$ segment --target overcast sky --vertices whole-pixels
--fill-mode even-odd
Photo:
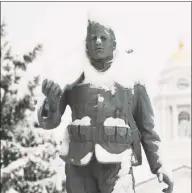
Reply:
[[[19,54],[29,50],[38,43],[44,44],[44,51],[40,58],[32,68],[33,72],[45,75],[57,66],[63,72],[65,76],[71,74],[75,66],[66,68],[66,58],[75,57],[74,47],[77,53],[79,49],[83,50],[83,44],[85,36],[86,21],[88,11],[101,12],[100,15],[105,18],[120,35],[122,42],[122,49],[133,49],[139,63],[144,66],[149,75],[149,80],[151,89],[150,91],[154,96],[156,85],[157,77],[160,72],[173,52],[177,51],[179,41],[183,40],[187,49],[190,49],[191,23],[191,6],[190,2],[186,3],[178,2],[130,2],[121,3],[113,2],[106,3],[102,2],[98,3],[66,2],[4,2],[1,7],[2,13],[1,19],[7,23],[7,27],[8,37],[13,46],[13,50]]]

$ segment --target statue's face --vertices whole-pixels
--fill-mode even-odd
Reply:
[[[92,59],[96,61],[108,59],[109,57],[109,59],[113,57],[113,52],[115,49],[115,42],[114,38],[112,34],[108,29],[101,25],[97,23],[95,24],[94,24],[89,28],[87,36],[87,50],[88,56]]]

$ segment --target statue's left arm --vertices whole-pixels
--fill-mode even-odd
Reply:
[[[134,115],[135,120],[138,128],[141,134],[141,142],[147,158],[150,168],[152,173],[155,174],[162,165],[160,161],[159,148],[160,139],[159,135],[155,132],[154,114],[151,102],[146,90],[145,86],[144,86],[140,84],[136,84],[134,90],[135,95],[137,95],[137,102],[136,111]]]
[[[136,113],[134,117],[136,121],[136,123],[141,134],[141,142],[145,152],[152,173],[157,175],[159,182],[163,182],[167,184],[168,186],[169,187],[163,189],[163,192],[170,193],[174,192],[173,191],[174,184],[172,176],[172,172],[169,171],[163,164],[161,160],[161,156],[159,152],[160,147],[160,143],[161,141],[159,135],[155,132],[154,114],[151,102],[146,90],[145,86],[139,84],[135,86],[135,93],[137,96],[137,104]]]

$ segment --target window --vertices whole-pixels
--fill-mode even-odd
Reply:
[[[180,78],[177,83],[177,87],[180,89],[184,89],[188,87],[189,85],[189,81],[185,78]]]
[[[185,111],[181,111],[179,114],[178,118],[179,124],[179,133],[180,137],[191,137],[191,130],[190,117],[189,113]]]

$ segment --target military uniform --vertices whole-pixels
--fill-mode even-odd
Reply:
[[[141,144],[142,144],[148,160],[152,173],[155,173],[161,166],[158,152],[160,139],[154,130],[154,116],[152,106],[146,90],[144,86],[140,84],[134,84],[132,88],[124,88],[120,83],[115,82],[112,89],[107,90],[104,88],[95,87],[91,84],[87,83],[83,84],[83,74],[78,81],[72,86],[68,86],[61,97],[60,104],[60,111],[53,113],[46,111],[47,101],[45,100],[43,105],[38,113],[39,122],[43,128],[51,129],[56,127],[60,124],[61,118],[68,104],[72,111],[72,123],[66,128],[68,132],[68,142],[64,142],[64,150],[60,156],[66,163],[66,181],[68,193],[117,193],[130,193],[134,192],[134,179],[132,171],[132,166],[141,165],[142,161],[141,152]]]

